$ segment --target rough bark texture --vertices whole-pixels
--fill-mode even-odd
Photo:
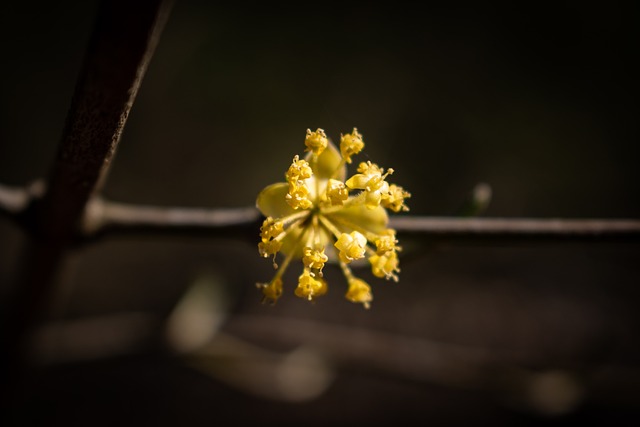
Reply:
[[[146,0],[134,2],[123,0],[106,0],[101,5],[94,30],[77,84],[57,155],[42,198],[33,198],[25,214],[33,237],[24,254],[21,275],[4,316],[2,330],[2,376],[7,394],[11,396],[11,389],[24,373],[25,357],[30,333],[46,312],[48,298],[54,291],[56,279],[63,267],[66,253],[78,228],[88,201],[99,189],[109,167],[139,87],[168,13],[169,3],[162,0]],[[19,207],[23,201],[20,194],[3,191],[10,206]]]
[[[103,2],[75,92],[47,190],[37,214],[41,232],[47,235],[65,238],[75,231],[88,200],[101,186],[114,155],[127,119],[146,69],[151,58],[167,14],[166,2],[159,0],[146,0],[133,3],[121,0],[112,0]]]

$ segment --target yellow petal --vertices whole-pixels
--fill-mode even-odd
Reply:
[[[337,222],[343,224],[348,223],[356,225],[361,228],[377,234],[381,234],[386,230],[388,222],[388,216],[386,210],[380,206],[370,209],[364,205],[352,205],[341,209],[326,215],[330,219],[335,218]]]
[[[346,175],[346,165],[342,162],[342,158],[340,153],[333,143],[330,140],[327,148],[319,155],[313,171],[317,179],[326,180],[333,178],[344,182]],[[307,154],[307,160],[310,161],[311,153]]]
[[[361,174],[356,174],[347,180],[345,184],[351,189],[365,189],[371,178],[369,175]]]
[[[287,256],[294,252],[293,256],[296,258],[301,258],[303,255],[303,247],[301,247],[300,242],[302,238],[302,233],[304,229],[301,227],[293,225],[289,228],[285,236],[282,240],[282,247],[280,248],[280,252]]]
[[[281,218],[292,214],[296,212],[286,201],[286,195],[289,190],[289,184],[285,183],[275,183],[264,188],[259,194],[256,201],[256,205],[262,214],[268,217]]]

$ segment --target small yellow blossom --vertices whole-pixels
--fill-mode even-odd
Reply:
[[[349,301],[356,303],[362,303],[364,307],[368,309],[373,298],[371,292],[371,288],[367,283],[360,279],[353,278],[348,281],[348,290],[345,296]]]
[[[325,253],[324,246],[321,250],[313,249],[310,247],[305,247],[303,251],[303,256],[302,261],[304,266],[308,268],[312,268],[318,270],[320,275],[322,275],[322,270],[325,264],[328,260],[328,257]]]
[[[261,228],[261,236],[263,241],[267,241],[274,238],[278,237],[284,230],[284,224],[280,221],[275,221],[273,218],[269,217],[265,219]]]
[[[359,153],[364,147],[364,144],[361,133],[360,135],[355,127],[352,132],[352,133],[341,136],[340,147],[340,151],[343,158],[346,163],[352,163],[351,155],[352,156]]]
[[[260,255],[266,258],[271,255],[277,254],[280,250],[282,246],[282,242],[277,240],[272,240],[264,241],[264,240],[258,243]]]
[[[334,179],[329,179],[326,190],[326,196],[329,200],[332,205],[342,205],[349,197],[348,193],[348,189],[345,184],[341,181]]]
[[[314,133],[309,129],[307,129],[307,134],[305,139],[306,151],[310,151],[316,155],[320,155],[325,150],[328,145],[328,139],[323,129],[318,128]]]
[[[298,286],[294,292],[296,296],[307,299],[311,301],[315,297],[320,296],[325,294],[327,289],[326,282],[322,279],[313,277],[313,273],[305,269],[303,273],[299,278],[299,282]]]
[[[403,211],[407,211],[410,209],[404,204],[404,200],[411,197],[411,194],[407,192],[401,187],[394,184],[390,184],[388,190],[388,192],[382,195],[382,202],[383,206],[390,209],[395,212]]]
[[[277,301],[281,295],[283,291],[283,282],[281,278],[277,277],[267,284],[258,284],[258,287],[261,288],[264,296],[264,299],[273,302]]]
[[[389,168],[385,174],[384,169],[368,161],[367,163],[361,162],[358,169],[360,173],[355,175],[346,181],[346,186],[352,189],[360,189],[364,190],[365,207],[373,209],[379,206],[383,198],[387,196],[389,191],[389,184],[385,181],[386,177],[395,171]]]
[[[285,174],[285,182],[269,185],[258,196],[256,205],[266,218],[260,229],[259,254],[264,257],[273,256],[276,271],[271,282],[258,284],[264,295],[264,301],[276,302],[283,292],[283,275],[294,258],[302,260],[303,270],[293,293],[297,296],[311,301],[327,292],[327,284],[323,277],[323,269],[327,263],[339,263],[348,284],[346,299],[368,309],[373,298],[370,286],[361,279],[355,277],[351,269],[355,261],[368,257],[374,277],[398,280],[399,264],[397,253],[400,249],[395,231],[387,227],[388,219],[387,209],[396,212],[409,210],[404,202],[411,195],[400,187],[385,181],[394,171],[390,168],[386,170],[369,161],[360,163],[356,174],[347,179],[346,166],[352,162],[351,157],[364,149],[362,135],[354,128],[350,134],[342,135],[339,149],[331,143],[321,128],[314,132],[307,130],[305,141],[307,155],[303,159],[296,155]],[[280,253],[284,258],[278,267],[275,262]]]
[[[293,159],[292,163],[289,168],[285,174],[287,181],[291,184],[297,184],[299,181],[310,178],[312,175],[312,170],[309,164],[306,160],[300,160],[297,154]]]
[[[380,235],[377,239],[373,240],[376,247],[376,255],[383,255],[391,251],[399,250],[399,247],[396,246],[397,241],[395,234],[395,230],[391,229],[388,229],[386,234]]]
[[[313,206],[313,202],[309,198],[309,189],[306,184],[303,183],[298,185],[291,185],[289,191],[286,196],[285,199],[288,204],[295,209],[308,209]]]
[[[367,241],[366,237],[357,231],[354,231],[349,234],[343,232],[339,237],[334,246],[339,249],[339,257],[342,262],[349,263],[355,260],[363,258],[366,250],[365,249]]]
[[[400,271],[398,267],[398,260],[396,251],[392,251],[384,255],[373,255],[369,258],[372,268],[372,273],[377,277],[389,279],[393,279],[394,281],[398,281],[398,277],[395,273]]]

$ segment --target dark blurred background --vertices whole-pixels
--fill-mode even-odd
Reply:
[[[329,294],[312,305],[292,295],[297,271],[289,271],[287,292],[275,306],[262,305],[254,283],[271,279],[271,263],[257,256],[256,242],[200,236],[109,236],[72,253],[46,323],[34,341],[34,371],[16,409],[25,425],[204,425],[254,422],[284,425],[417,420],[418,425],[602,425],[632,425],[640,420],[639,277],[637,242],[456,242],[404,241],[401,280],[396,284],[373,279],[367,270],[358,272],[372,284],[375,301],[368,312],[344,299],[344,282],[337,269],[328,268]],[[571,1],[523,6],[327,3],[309,5],[247,4],[220,5],[201,0],[177,0],[139,93],[104,191],[113,200],[166,206],[237,207],[252,205],[263,186],[281,180],[294,154],[302,154],[305,129],[321,127],[335,140],[355,126],[364,136],[368,159],[395,170],[392,180],[412,192],[410,215],[454,215],[477,183],[489,183],[494,199],[484,215],[506,217],[639,218],[638,125],[638,13],[636,5],[614,2],[590,5]],[[97,9],[96,1],[12,2],[1,13],[0,183],[20,186],[47,175],[56,150]],[[14,282],[24,236],[10,221],[0,218],[0,290],[5,297]]]

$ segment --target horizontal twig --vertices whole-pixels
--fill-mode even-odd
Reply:
[[[511,238],[594,239],[627,238],[640,238],[640,220],[626,219],[541,219],[519,218],[466,218],[444,217],[403,216],[391,217],[389,225],[401,234],[438,238]],[[144,231],[168,232],[181,230],[207,232],[232,228],[236,232],[247,231],[251,237],[255,237],[256,231],[262,217],[255,207],[223,209],[179,208],[131,205],[101,200],[96,200],[90,204],[85,230],[89,234],[109,232]]]
[[[96,198],[88,204],[83,227],[83,232],[89,236],[111,232],[146,232],[202,231],[220,231],[230,229],[250,229],[255,235],[261,215],[255,207],[228,208],[207,209],[203,208],[166,207],[126,204]]]
[[[431,217],[406,215],[391,217],[389,225],[401,234],[438,239],[534,239],[577,240],[640,239],[640,219],[565,219],[462,217]],[[234,208],[207,208],[167,207],[114,202],[95,197],[89,202],[84,218],[81,237],[90,237],[112,233],[132,233],[141,232],[161,234],[166,233],[194,232],[206,235],[223,233],[228,234],[236,233],[254,238],[262,217],[258,210],[253,206]],[[23,188],[0,185],[0,211],[10,216],[20,216],[33,200],[37,200],[42,193],[40,184]]]
[[[551,219],[529,218],[488,218],[484,217],[470,218],[433,217],[406,216],[390,218],[390,226],[400,232],[406,234],[417,234],[435,237],[486,238],[541,238],[574,239],[640,238],[640,220],[630,219]]]

